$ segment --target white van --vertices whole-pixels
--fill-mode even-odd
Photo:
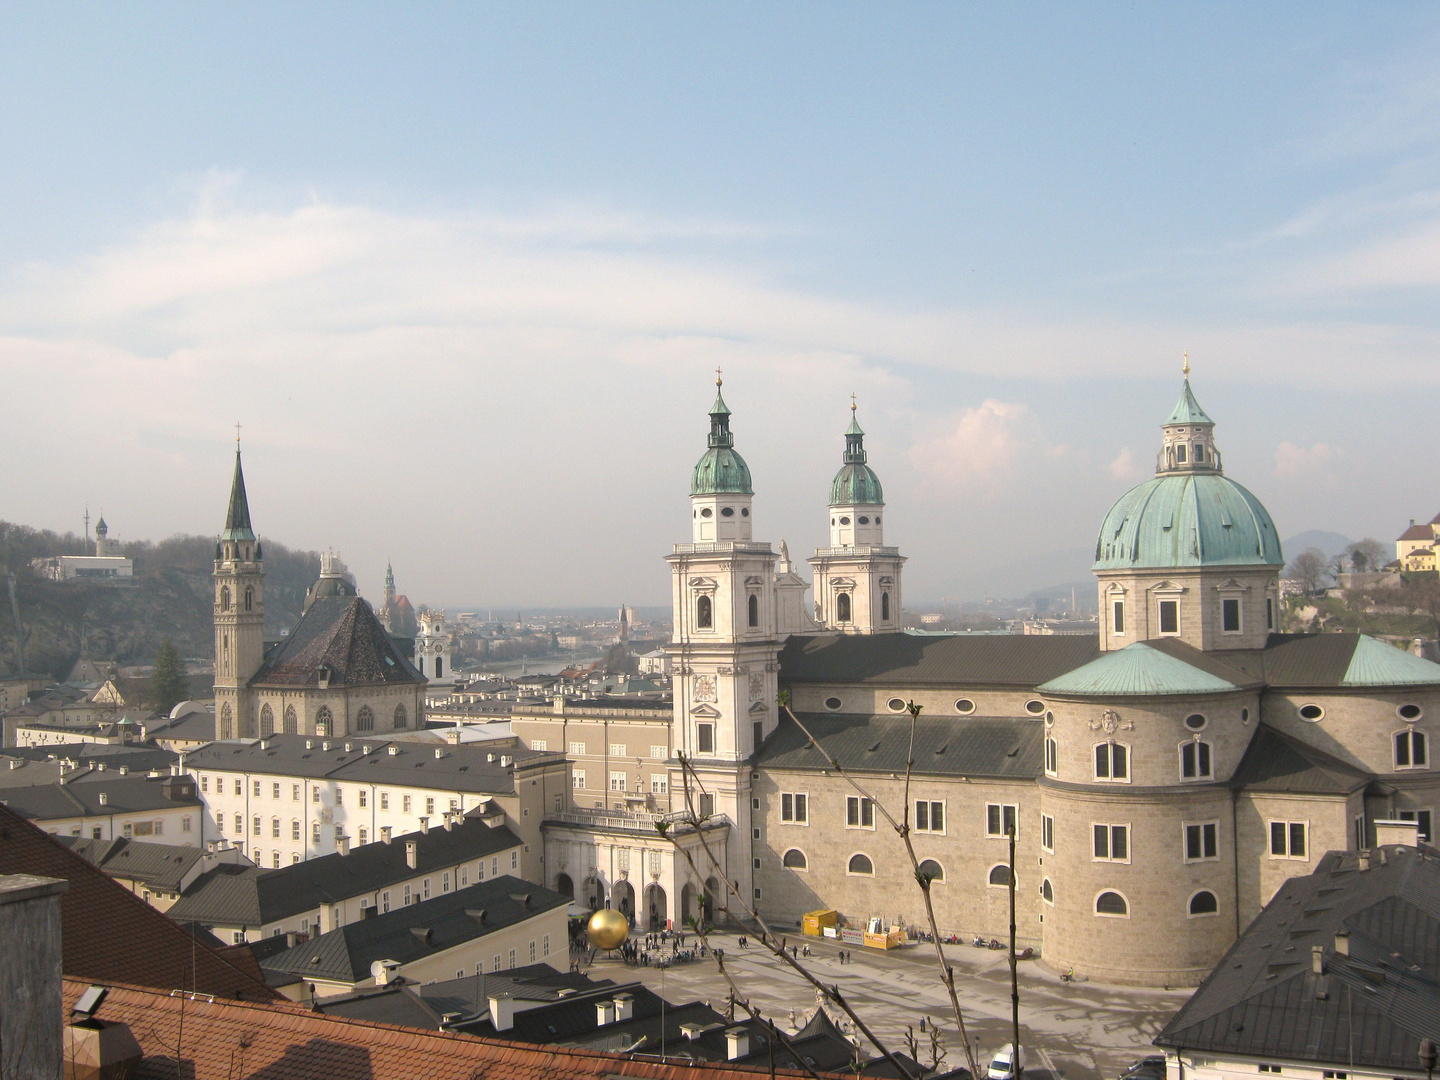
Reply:
[[[1023,1046],[1019,1050],[1019,1065],[1017,1070],[1014,1065],[1014,1049],[1012,1044],[1007,1043],[996,1053],[989,1067],[988,1080],[1016,1080],[1018,1074],[1023,1075],[1026,1065],[1026,1058]]]

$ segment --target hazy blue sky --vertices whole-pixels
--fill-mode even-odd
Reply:
[[[908,553],[908,598],[942,595],[975,570],[1033,559],[1036,583],[1071,577],[1058,554],[1087,548],[1109,503],[1149,472],[1187,347],[1230,474],[1262,497],[1286,536],[1314,527],[1390,540],[1409,520],[1440,511],[1434,434],[1440,362],[1440,7],[1422,4],[523,5],[6,5],[0,26],[0,517],[77,531],[87,502],[123,539],[219,529],[239,419],[256,528],[288,544],[339,549],[373,595],[388,555],[412,600],[433,603],[665,603],[667,545],[688,538],[688,472],[703,448],[714,366],[723,365],[737,439],[756,479],[756,532],[802,555],[825,539],[825,499],[854,390],[888,502],[887,538]]]

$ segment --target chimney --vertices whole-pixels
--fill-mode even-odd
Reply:
[[[429,815],[421,815],[418,820],[419,820],[421,832],[428,835],[429,829]]]
[[[444,815],[444,827],[446,831],[453,831],[455,823],[455,814],[447,811]]]
[[[611,1000],[596,1001],[596,1026],[604,1026],[611,1023],[616,1019],[615,1012],[615,1003]]]
[[[414,840],[406,840],[406,858],[407,866],[412,870],[416,868],[417,862],[417,854],[418,842]]]
[[[392,744],[387,747],[387,751],[390,756],[397,756],[401,749],[396,745]]]
[[[509,767],[512,761],[511,757],[507,755],[501,755],[500,762],[503,767]]]
[[[1349,939],[1350,935],[1349,931],[1343,930],[1337,930],[1335,934],[1334,945],[1334,950],[1337,955],[1349,957]]]
[[[388,986],[393,982],[401,965],[396,961],[389,959],[382,959],[371,962],[370,970],[376,986]]]
[[[490,996],[488,1000],[490,1018],[494,1029],[497,1033],[511,1030],[513,1026],[514,1011],[514,999],[508,995]]]
[[[318,929],[320,934],[327,933],[337,928],[338,924],[337,915],[338,904],[322,902],[319,907],[319,924]]]
[[[553,701],[553,709],[555,714],[560,715],[564,715],[565,711],[565,698],[563,694],[555,694]]]
[[[284,935],[287,948],[294,948],[298,941],[298,936],[296,931],[287,931]]]
[[[1368,871],[1370,868],[1370,852],[1367,850],[1359,853],[1357,857],[1357,866],[1360,871]]]
[[[633,995],[626,993],[615,995],[613,1000],[615,1008],[615,1018],[617,1022],[631,1019],[633,1015]]]
[[[1318,975],[1325,973],[1323,945],[1317,945],[1312,946],[1312,973]]]
[[[98,796],[99,805],[103,806],[108,805],[108,794],[102,791]]]
[[[7,988],[7,1002],[25,1002],[26,1008],[8,1007],[0,1012],[0,1044],[5,1050],[6,1075],[58,1078],[63,1070],[62,1006],[61,895],[69,888],[66,880],[28,875],[0,875],[0,939],[8,943],[0,952],[0,984]]]
[[[336,846],[338,854],[343,857],[348,856],[350,848],[350,840],[348,836],[336,836]]]
[[[176,762],[171,764],[171,776],[177,776],[181,775],[180,763]]]
[[[445,757],[445,753],[444,749],[440,747],[436,747],[434,750],[434,757],[438,760]]]
[[[352,750],[352,743],[347,741],[343,744],[345,753],[350,753]]]
[[[727,1050],[727,1060],[732,1062],[749,1055],[749,1030],[741,1024],[736,1026],[726,1029],[725,1034]]]
[[[118,770],[120,775],[124,776],[128,775],[129,769],[127,765],[121,765]]]
[[[460,745],[461,739],[461,732],[459,728],[455,728],[444,732],[444,737],[447,743],[451,745]]]
[[[1377,849],[1387,845],[1400,845],[1408,847],[1417,847],[1419,842],[1418,831],[1418,821],[1382,819],[1374,822]],[[1381,850],[1381,861],[1384,862],[1384,851]]]
[[[388,825],[380,827],[379,831],[382,842],[389,845],[392,841],[392,827]]]
[[[699,1039],[703,1033],[704,1029],[702,1025],[694,1023],[685,1023],[680,1026],[681,1032],[687,1041],[695,1041]]]

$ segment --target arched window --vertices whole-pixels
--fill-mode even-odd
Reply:
[[[372,732],[375,728],[375,721],[374,714],[369,706],[363,706],[358,712],[356,716],[355,729],[358,732]]]
[[[253,587],[246,587],[244,594],[244,610],[248,612],[252,611],[253,607]]]
[[[220,739],[227,740],[232,737],[233,725],[233,715],[231,705],[226,701],[222,706],[221,710],[220,729]]]
[[[220,598],[220,606],[222,611],[228,611],[230,607],[231,596],[228,584],[221,587]]]
[[[298,734],[298,721],[296,711],[293,706],[287,706],[284,711],[283,724],[285,734]]]
[[[836,598],[836,618],[838,622],[846,623],[851,621],[852,616],[851,609],[851,596],[847,593],[839,593]]]
[[[1050,880],[1047,878],[1042,881],[1040,892],[1042,898],[1046,903],[1054,905],[1054,894],[1052,884]]]
[[[786,851],[783,857],[783,865],[788,868],[796,870],[804,870],[808,869],[808,864],[807,859],[804,853],[798,849],[791,849]]]
[[[423,676],[425,672],[425,659],[423,654],[416,656],[416,661],[417,671]]]
[[[1425,733],[1417,730],[1411,729],[1394,734],[1395,765],[1397,769],[1428,768],[1428,759]]]
[[[443,656],[437,655],[434,662],[435,675],[436,679],[443,678]]]
[[[260,717],[260,733],[262,738],[267,738],[274,734],[274,715],[271,707],[268,703],[262,706]]]
[[[703,595],[697,599],[696,608],[696,628],[707,629],[713,627],[713,607],[711,597]]]
[[[992,886],[1008,887],[1011,882],[1010,870],[1008,865],[1004,864],[997,864],[990,869],[988,877],[988,884]]]
[[[847,868],[847,872],[852,875],[873,875],[873,864],[867,855],[857,853],[850,858]]]
[[[1052,737],[1047,737],[1044,742],[1044,770],[1047,775],[1055,777],[1058,773],[1058,742]]]
[[[1095,780],[1128,781],[1128,747],[1123,744],[1108,742],[1094,746]]]
[[[937,861],[928,859],[921,862],[918,869],[918,874],[930,882],[942,882],[946,879],[943,868]]]
[[[406,709],[403,703],[397,705],[394,711],[393,722],[394,728],[399,729],[406,728],[408,723],[408,717]]]
[[[881,601],[881,617],[882,621],[889,621],[890,617],[890,600],[888,592],[882,592]]]
[[[1188,907],[1189,915],[1194,916],[1218,914],[1218,902],[1215,894],[1208,890],[1200,890],[1191,896]]]
[[[1193,740],[1180,745],[1180,764],[1181,778],[1185,780],[1207,779],[1212,777],[1212,747],[1208,741]]]
[[[1128,917],[1128,902],[1120,893],[1113,891],[1104,891],[1097,896],[1095,903],[1095,913],[1100,916],[1121,917]]]
[[[759,626],[759,609],[758,596],[751,594],[748,598],[747,604],[748,610],[748,625],[753,628]]]
[[[317,712],[315,719],[315,733],[322,736],[332,734],[333,716],[328,706],[321,705]]]

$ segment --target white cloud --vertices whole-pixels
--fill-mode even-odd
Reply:
[[[1129,481],[1139,479],[1144,473],[1138,462],[1134,453],[1129,446],[1123,448],[1107,466],[1106,470],[1111,477],[1120,481]]]
[[[1330,480],[1344,456],[1344,451],[1324,443],[1316,443],[1306,448],[1287,441],[1283,441],[1276,447],[1274,473],[1277,478],[1288,479],[1304,476]]]
[[[941,486],[964,491],[995,491],[1013,478],[1017,464],[1034,445],[1036,425],[1028,407],[1022,403],[1009,403],[988,399],[978,407],[965,409],[948,432],[911,448],[911,460],[917,470]]]

